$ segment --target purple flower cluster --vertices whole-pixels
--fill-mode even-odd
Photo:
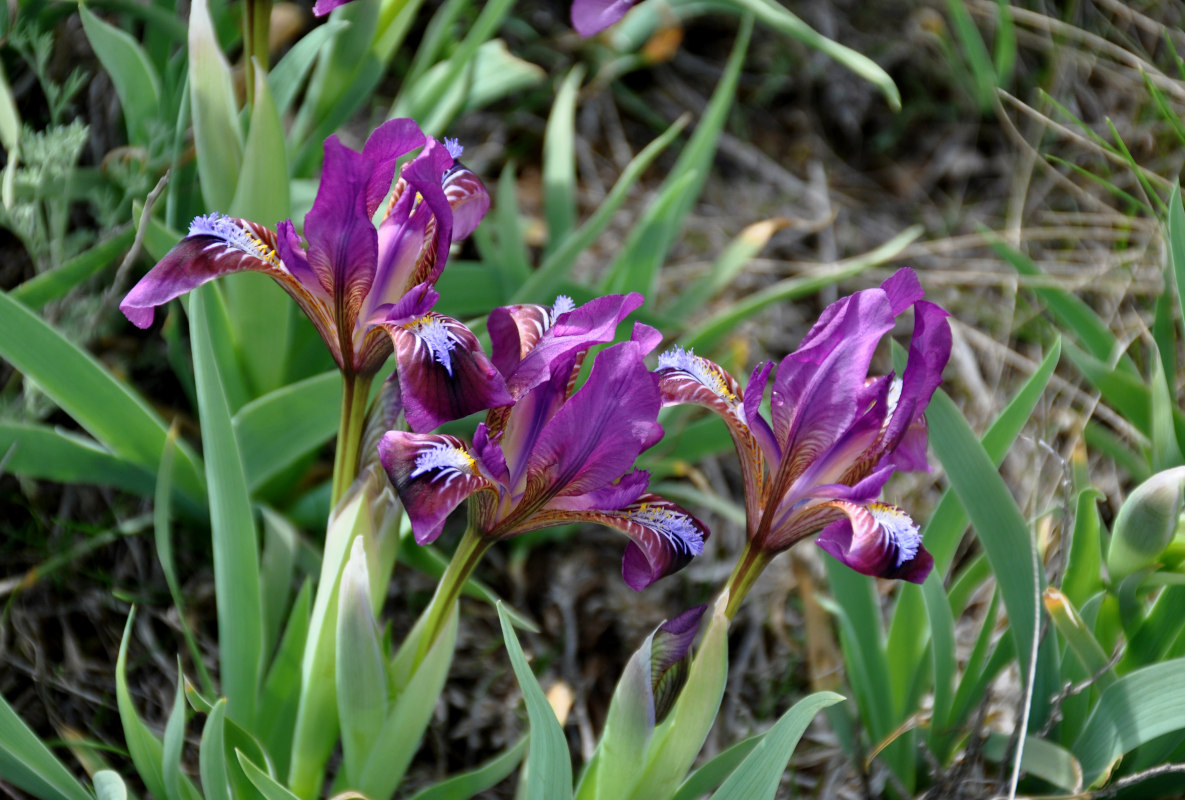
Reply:
[[[426,137],[412,120],[399,119],[378,127],[358,153],[331,137],[326,141],[322,181],[301,237],[290,219],[273,230],[250,221],[213,214],[195,219],[187,236],[131,290],[120,307],[134,324],[147,328],[157,307],[219,276],[238,271],[260,271],[273,277],[308,314],[346,378],[370,379],[394,352],[408,431],[390,431],[379,442],[379,456],[407,511],[417,542],[433,542],[453,509],[468,499],[471,530],[489,542],[568,522],[595,522],[620,530],[630,538],[623,561],[624,581],[637,590],[682,567],[702,551],[709,531],[682,507],[647,491],[649,474],[634,467],[637,457],[663,437],[657,416],[662,406],[693,402],[721,415],[735,441],[745,481],[749,548],[771,556],[818,532],[820,546],[860,573],[921,582],[933,566],[915,525],[903,511],[876,499],[893,471],[927,469],[924,414],[950,352],[950,333],[944,310],[925,300],[914,272],[902,269],[879,288],[858,292],[829,306],[798,348],[778,364],[758,364],[745,390],[720,366],[678,346],[659,356],[657,372],[650,372],[643,361],[663,337],[650,327],[635,323],[631,338],[599,351],[584,384],[576,388],[589,349],[613,342],[618,326],[644,302],[638,293],[598,297],[579,307],[563,296],[553,306],[519,305],[495,309],[489,317],[490,358],[464,324],[431,310],[439,296],[434,288],[453,242],[471,234],[490,206],[481,180],[456,160],[461,148]],[[875,349],[909,308],[915,313],[908,363],[901,377],[868,375]],[[432,431],[443,422],[487,410],[471,442]],[[575,4],[611,17],[625,3]],[[768,419],[762,412],[765,389],[772,382]],[[390,198],[377,228],[373,220],[388,193]],[[415,153],[397,173],[397,163]]]

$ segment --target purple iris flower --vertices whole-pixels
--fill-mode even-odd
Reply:
[[[876,501],[885,482],[897,470],[927,470],[925,412],[949,356],[951,341],[946,311],[926,300],[914,271],[903,268],[877,288],[858,292],[829,306],[795,352],[782,359],[773,378],[769,422],[761,413],[762,399],[773,370],[773,362],[757,365],[744,392],[735,379],[717,364],[677,347],[660,356],[658,373],[665,404],[692,403],[708,407],[724,418],[737,448],[745,479],[749,546],[767,555],[779,552],[818,532],[818,545],[861,574],[923,582],[934,561],[922,545],[918,527],[902,509]],[[868,376],[871,360],[882,337],[893,330],[895,318],[913,307],[915,325],[903,376]]]
[[[510,402],[504,383],[470,331],[457,320],[430,311],[439,296],[433,286],[444,267],[451,243],[469,235],[487,212],[490,198],[478,177],[454,159],[461,151],[452,140],[442,145],[423,134],[413,119],[389,120],[373,132],[360,153],[345,146],[333,135],[325,141],[323,174],[316,198],[305,220],[306,248],[290,220],[280,222],[276,231],[247,220],[212,214],[195,218],[187,236],[130,291],[119,307],[133,324],[146,329],[152,322],[155,308],[223,274],[252,270],[270,275],[291,295],[313,323],[345,376],[370,379],[394,350],[397,357],[408,424],[415,430],[430,430],[444,421]],[[378,229],[372,219],[392,185],[399,159],[422,147],[421,152],[403,167]]]
[[[571,19],[573,26],[580,35],[584,37],[592,36],[606,29],[618,21],[636,4],[637,0],[574,0],[571,7]]]
[[[661,334],[646,326],[636,324],[632,339],[600,351],[582,388],[572,391],[589,347],[613,340],[617,325],[643,301],[637,293],[599,298],[576,309],[568,298],[560,297],[552,308],[524,304],[495,310],[489,320],[494,362],[505,379],[514,403],[490,411],[470,444],[452,436],[391,431],[379,442],[380,457],[407,511],[417,542],[428,543],[438,538],[448,514],[468,497],[471,527],[488,542],[570,522],[596,522],[623,531],[629,538],[622,569],[626,583],[637,590],[677,570],[701,552],[708,532],[701,523],[674,503],[646,491],[649,474],[632,468],[638,455],[659,441],[663,431],[656,419],[662,403],[657,380],[642,360],[658,343]]]

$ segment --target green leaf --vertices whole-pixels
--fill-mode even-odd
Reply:
[[[718,140],[736,95],[736,89],[752,32],[753,18],[745,14],[725,68],[694,133],[684,148],[654,202],[649,206],[631,232],[608,271],[602,285],[605,290],[618,292],[635,290],[651,297],[656,286],[658,272],[694,204],[701,193],[714,159]]]
[[[547,251],[551,252],[574,227],[576,218],[575,114],[576,102],[584,71],[583,65],[577,64],[566,76],[556,93],[546,127],[543,149],[543,198],[548,235]]]
[[[921,589],[931,636],[931,652],[933,667],[934,693],[931,734],[945,733],[947,729],[946,722],[950,717],[950,712],[954,701],[955,681],[957,671],[956,656],[955,621],[940,579],[935,569],[927,578]]]
[[[306,579],[295,599],[275,656],[265,679],[261,693],[260,708],[267,710],[258,723],[255,732],[275,764],[276,774],[283,776],[288,775],[298,705],[301,694],[301,659],[308,629],[312,602],[312,583]]]
[[[20,161],[20,141],[21,121],[12,92],[5,75],[2,65],[0,65],[0,141],[7,154],[6,163],[0,183],[0,207],[6,210],[11,209],[15,201],[14,192],[15,178]]]
[[[712,796],[712,800],[759,800],[774,797],[783,773],[795,747],[807,727],[819,711],[844,700],[843,696],[830,692],[817,692],[801,700],[788,710],[766,734],[753,750]]]
[[[410,800],[467,800],[494,786],[509,776],[521,762],[527,750],[529,738],[524,736],[506,751],[490,760],[475,770],[455,776],[418,792]]]
[[[261,596],[265,650],[270,652],[277,642],[286,614],[294,576],[300,533],[284,516],[266,507],[262,507],[264,545],[260,570]]]
[[[290,297],[270,277],[249,272],[224,283],[231,325],[242,366],[255,396],[278,389],[282,386],[287,368],[290,328],[296,321],[296,308]],[[289,177],[283,124],[273,101],[263,69],[256,63],[254,97],[242,168],[228,213],[232,216],[255,220],[271,227],[290,216]]]
[[[950,398],[940,389],[934,395],[926,415],[931,431],[930,442],[947,472],[952,487],[969,515],[995,574],[1008,613],[1010,625],[1021,666],[1029,664],[1033,653],[1041,578],[1037,571],[1034,546],[1027,523],[988,455]]]
[[[220,698],[210,712],[203,730],[200,744],[199,765],[202,785],[205,792],[206,800],[232,800],[230,780],[226,761],[225,738],[227,698]]]
[[[526,786],[524,800],[561,800],[572,797],[572,774],[570,756],[562,728],[542,689],[533,674],[519,643],[509,617],[499,601],[498,609],[504,640],[516,678],[523,693],[530,726],[530,741],[526,765],[520,779]]]
[[[686,290],[677,294],[667,308],[663,308],[663,314],[673,319],[684,319],[697,312],[723,289],[734,281],[748,264],[768,243],[771,236],[787,224],[787,220],[779,217],[750,224],[729,243],[713,265],[706,273]]]
[[[115,378],[92,356],[68,340],[40,318],[5,293],[0,292],[0,355],[31,380],[88,432],[118,456],[153,472],[157,467],[167,434],[167,427],[151,408],[126,385]],[[196,504],[200,504],[206,492],[197,466],[200,462],[188,447],[181,446],[177,480],[178,488]]]
[[[135,38],[124,31],[103,21],[90,12],[86,5],[79,3],[79,12],[85,33],[94,53],[110,77],[123,110],[129,141],[140,146],[147,146],[150,141],[153,124],[162,114],[160,81],[148,57]]]
[[[187,718],[184,690],[184,675],[182,671],[180,657],[177,661],[178,679],[173,707],[167,721],[162,748],[162,776],[169,800],[179,800],[183,796],[181,792],[181,775],[180,762]]]
[[[90,794],[14,711],[4,698],[0,695],[0,779],[33,796],[50,800],[90,800]]]
[[[301,86],[319,55],[335,41],[338,35],[349,26],[347,22],[333,18],[303,34],[299,40],[272,69],[267,79],[274,102],[275,112],[281,116],[287,113]]]
[[[765,734],[759,734],[742,740],[730,746],[694,771],[680,787],[671,800],[696,800],[719,786],[760,742]]]
[[[1084,729],[1071,749],[1082,765],[1085,774],[1084,783],[1090,788],[1107,775],[1117,759],[1141,745],[1163,734],[1185,729],[1185,683],[1181,679],[1185,666],[1185,659],[1175,659],[1136,670],[1121,678],[1102,694]]]
[[[234,93],[230,67],[219,45],[210,16],[207,0],[194,0],[190,6],[188,41],[189,63],[189,91],[192,110],[194,142],[202,195],[207,211],[222,211],[230,208],[243,167],[243,140]]]
[[[210,500],[211,528],[221,664],[221,685],[228,702],[227,715],[249,730],[253,726],[262,659],[262,619],[257,534],[238,444],[233,431],[229,407],[214,354],[210,335],[212,306],[206,299],[215,288],[207,284],[190,294],[190,319],[193,357]]]
[[[1105,494],[1089,486],[1077,495],[1074,529],[1061,589],[1076,607],[1080,607],[1092,596],[1102,589],[1102,549],[1098,502],[1105,499]]]
[[[169,797],[162,770],[163,744],[139,717],[135,709],[128,686],[126,673],[127,653],[135,612],[134,608],[129,614],[121,642],[116,665],[116,698],[127,748],[141,780],[152,795],[159,798]],[[185,800],[199,800],[200,796],[187,777],[181,776],[181,790]]]
[[[1167,221],[1167,240],[1170,262],[1175,279],[1178,302],[1178,308],[1185,312],[1185,208],[1183,210],[1180,183],[1174,186],[1169,202]]]
[[[85,484],[108,485],[144,496],[151,495],[153,483],[151,473],[143,467],[112,454],[87,437],[67,431],[36,424],[0,422],[0,457],[4,457],[4,470],[13,474],[67,484]]]
[[[335,369],[316,376],[284,386],[244,405],[234,416],[233,423],[243,457],[243,465],[249,487],[253,491],[309,453],[327,443],[337,431],[341,391],[341,373]]]
[[[900,95],[893,81],[883,69],[868,57],[821,35],[784,7],[770,0],[723,0],[727,4],[752,14],[761,22],[780,32],[785,34],[830,57],[879,89],[893,110],[898,111],[901,107]]]
[[[401,685],[400,676],[394,676],[398,694],[376,737],[358,783],[359,790],[370,797],[388,797],[394,794],[417,750],[448,675],[455,647],[459,610],[455,607],[421,662],[405,683]],[[398,672],[393,666],[391,673]]]
[[[236,749],[235,753],[239,764],[244,773],[253,785],[257,789],[264,800],[297,800],[297,796],[290,791],[261,769],[240,750]]]
[[[1023,744],[1024,749],[1021,758],[1021,770],[1042,779],[1071,794],[1082,792],[1083,782],[1083,769],[1074,755],[1057,744],[1028,735]],[[983,754],[990,761],[1001,762],[1007,755],[1012,740],[1009,735],[991,731],[984,745]]]
[[[388,713],[388,680],[379,632],[370,602],[370,583],[362,537],[356,537],[340,580],[338,608],[335,676],[337,684],[337,701],[347,785],[356,786],[363,790],[362,773],[368,758],[373,752]],[[390,759],[392,750],[383,749],[384,760]],[[414,745],[394,750],[416,749]]]

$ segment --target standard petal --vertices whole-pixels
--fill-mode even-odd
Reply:
[[[391,431],[383,436],[378,446],[380,460],[407,511],[416,540],[421,544],[429,543],[438,538],[448,514],[470,495],[483,489],[493,488],[493,484],[479,472],[475,461],[462,440],[452,436]]]
[[[354,0],[317,0],[313,7],[313,12],[315,16],[325,16],[335,9]]]
[[[942,374],[949,358],[951,347],[951,333],[946,311],[933,303],[920,301],[915,304],[915,319],[906,368],[902,376],[900,393],[881,442],[881,451],[891,451],[897,447],[912,427],[914,439],[911,445],[915,452],[918,447],[917,436],[925,437],[925,427],[916,428],[934,392],[941,382]],[[925,442],[923,438],[921,449],[924,461]]]
[[[444,174],[443,185],[444,192],[453,213],[453,226],[452,241],[460,241],[471,235],[488,211],[490,206],[490,197],[482,181],[470,170],[458,161]]]
[[[414,120],[407,118],[398,118],[387,121],[372,132],[365,143],[362,154],[369,164],[369,174],[367,178],[365,193],[368,217],[372,218],[383,200],[391,189],[396,167],[400,158],[423,146],[429,141]]]
[[[816,540],[819,546],[857,572],[871,576],[905,580],[919,584],[923,582],[933,567],[933,557],[924,549],[918,527],[902,509],[882,503],[873,503],[863,506],[841,501],[834,501],[829,504],[847,515],[827,526]]]
[[[404,167],[402,177],[418,196],[417,214],[425,206],[431,212],[433,219],[427,229],[425,246],[410,282],[417,283],[423,281],[435,283],[444,267],[453,238],[454,225],[452,208],[442,186],[442,178],[453,163],[452,157],[444,146],[430,138],[422,153]]]
[[[444,422],[513,402],[500,375],[483,352],[474,334],[458,320],[433,312],[404,323],[384,322],[378,324],[391,335],[398,365],[407,422],[413,430],[421,432],[432,430]]]
[[[574,0],[571,7],[571,20],[574,28],[582,37],[587,37],[597,34],[620,20],[638,0]]]
[[[637,343],[625,342],[610,347],[598,354],[587,382],[553,415],[529,452],[528,473],[549,496],[584,494],[607,486],[631,469],[638,454],[655,443],[663,431],[656,421],[660,403],[656,378],[645,369]]]
[[[490,316],[491,339],[494,346],[494,360],[507,380],[508,387],[516,398],[551,378],[555,363],[563,362],[578,366],[580,362],[579,356],[593,346],[612,341],[616,334],[617,325],[645,301],[641,294],[631,293],[597,298],[577,308],[572,308],[570,299],[563,297],[548,311],[547,324],[541,333],[535,333],[535,328],[544,321],[538,306],[531,311],[496,309]],[[499,330],[496,338],[494,331],[496,325]]]
[[[317,275],[324,290],[333,298],[334,314],[343,341],[350,341],[365,299],[371,288],[376,268],[378,247],[377,233],[367,209],[367,190],[371,175],[372,162],[361,154],[341,144],[335,135],[325,141],[322,178],[315,201],[305,220],[305,237],[309,244],[307,254],[309,265]]]
[[[191,224],[189,235],[183,239],[151,270],[135,285],[120,304],[121,311],[137,327],[146,328],[152,323],[155,308],[219,276],[242,271],[262,272],[274,278],[290,293],[308,293],[286,268],[276,252],[276,233],[250,221],[214,214],[197,217]]]

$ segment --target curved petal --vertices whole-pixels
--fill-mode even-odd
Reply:
[[[920,420],[934,392],[941,382],[942,374],[949,358],[951,347],[951,332],[947,318],[949,313],[935,304],[920,300],[915,306],[915,319],[906,368],[903,374],[900,395],[882,438],[882,451],[890,451],[896,448],[909,430]],[[924,427],[914,430],[915,441],[911,445],[916,452],[918,444],[915,436],[926,436]],[[920,446],[924,462],[925,442],[924,437]]]
[[[634,470],[625,475],[618,481],[608,486],[582,495],[568,496],[557,496],[550,501],[549,507],[559,509],[576,511],[589,510],[607,510],[623,508],[638,500],[648,487],[650,475],[647,470]]]
[[[677,345],[659,356],[657,375],[664,405],[687,403],[703,406],[717,413],[724,421],[734,442],[743,475],[747,517],[752,525],[756,525],[765,488],[765,463],[762,449],[746,421],[750,417],[749,402],[743,398],[739,384],[728,372],[714,362]],[[759,391],[751,416],[768,432],[768,427],[757,412],[762,397]],[[749,385],[763,388],[763,384],[751,381]]]
[[[651,642],[651,679],[656,722],[661,723],[673,707],[688,676],[690,661],[690,650],[707,604],[702,604],[664,622],[654,633]]]
[[[188,236],[181,241],[131,289],[120,304],[121,311],[136,327],[145,328],[152,324],[155,308],[215,278],[235,272],[254,271],[270,275],[294,296],[309,295],[309,291],[292,274],[278,256],[276,234],[263,226],[246,220],[211,214],[193,219]]]
[[[454,221],[452,208],[442,185],[443,176],[453,163],[452,157],[444,146],[429,137],[422,153],[404,167],[402,177],[418,196],[417,212],[426,207],[431,212],[434,222],[428,227],[426,246],[420,257],[414,274],[409,281],[413,283],[426,282],[435,283],[445,266],[453,238]]]
[[[460,241],[471,235],[488,211],[490,206],[490,197],[483,183],[476,175],[460,162],[456,162],[445,174],[443,181],[444,192],[453,213],[452,241]]]
[[[570,298],[560,297],[550,311],[539,307],[510,307],[496,310],[490,314],[490,326],[495,362],[506,379],[511,392],[516,398],[551,378],[555,363],[570,361],[574,369],[579,367],[579,356],[594,345],[612,341],[616,334],[617,325],[631,312],[643,304],[644,298],[638,292],[624,295],[613,295],[597,298],[572,310]],[[543,326],[543,311],[547,312],[547,324]],[[535,332],[540,325],[543,332]]]
[[[315,201],[305,220],[305,237],[309,244],[307,254],[309,265],[318,276],[321,286],[333,299],[334,315],[343,341],[352,340],[354,327],[372,284],[376,268],[378,247],[377,232],[369,215],[367,193],[372,171],[372,162],[361,154],[341,144],[335,135],[325,141],[322,179]]]
[[[581,36],[587,37],[597,34],[620,20],[638,0],[574,0],[571,7],[571,21],[574,28]]]
[[[335,9],[352,1],[353,0],[317,0],[313,7],[313,11],[314,15],[319,17],[327,15]]]
[[[548,496],[584,494],[607,486],[631,469],[638,454],[657,442],[663,431],[656,421],[660,403],[657,381],[642,362],[639,344],[625,342],[610,347],[598,354],[587,382],[555,414],[540,433],[528,456],[528,475],[539,480],[540,490]]]
[[[391,188],[398,160],[409,153],[424,146],[429,140],[415,121],[409,118],[396,118],[383,123],[370,134],[363,148],[362,155],[370,164],[370,172],[366,184],[365,192],[368,217],[372,218]]]
[[[878,502],[863,506],[841,501],[832,501],[829,505],[842,511],[846,516],[826,527],[816,540],[819,546],[857,572],[871,576],[906,580],[919,584],[923,582],[933,567],[933,558],[923,546],[919,529],[902,509]]]
[[[711,534],[703,523],[679,506],[656,495],[646,494],[626,509],[603,515],[599,522],[623,531],[631,539],[623,556],[622,575],[626,584],[636,591],[640,591],[652,583],[685,567],[694,557],[702,554],[704,543]]]
[[[462,440],[452,436],[391,431],[384,435],[378,445],[379,457],[407,512],[417,542],[425,545],[438,537],[450,512],[469,496],[480,490],[494,488],[493,484],[479,472],[475,461]]]
[[[513,401],[496,369],[483,352],[475,335],[458,320],[432,312],[405,323],[385,322],[377,323],[391,335],[398,365],[407,422],[415,432],[430,431],[444,422],[494,407],[509,404]]]

